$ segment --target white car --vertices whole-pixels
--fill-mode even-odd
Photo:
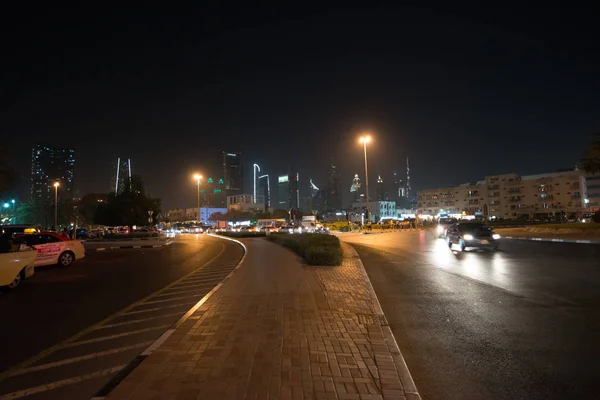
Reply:
[[[75,261],[85,257],[85,250],[81,241],[68,238],[52,232],[41,232],[41,233],[21,235],[17,236],[29,246],[37,250],[37,256],[35,262],[35,266],[53,265],[56,264],[66,267],[70,266]]]
[[[16,288],[21,282],[23,280],[30,277],[34,274],[34,264],[36,256],[36,252],[24,245],[22,245],[23,249],[21,251],[17,251],[5,253],[0,253],[0,287],[10,289]]]

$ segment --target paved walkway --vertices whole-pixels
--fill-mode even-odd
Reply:
[[[263,239],[250,239],[243,242],[248,246],[248,254],[243,264],[226,283],[123,381],[109,394],[108,399],[384,399],[419,399],[418,395],[358,257],[352,248],[344,243],[345,259],[341,267],[307,267],[290,251]]]

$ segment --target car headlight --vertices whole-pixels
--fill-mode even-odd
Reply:
[[[472,235],[468,234],[465,234],[463,237],[464,240],[472,240],[474,239]]]
[[[495,241],[496,240],[500,239],[501,236],[498,234],[493,234],[492,237]]]

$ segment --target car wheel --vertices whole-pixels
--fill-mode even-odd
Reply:
[[[12,290],[19,286],[21,283],[25,278],[25,268],[19,272],[15,278],[10,284],[3,287],[1,288],[7,291]]]
[[[63,267],[67,267],[71,265],[73,262],[75,258],[73,253],[69,251],[65,251],[60,255],[58,260],[58,264]]]
[[[459,239],[459,244],[461,251],[465,251],[466,247],[466,245],[463,239]]]

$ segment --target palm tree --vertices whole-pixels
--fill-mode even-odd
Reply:
[[[33,200],[29,200],[20,204],[17,210],[17,219],[19,223],[23,223],[41,225],[46,227],[53,223],[53,210],[51,205],[41,202],[37,202]]]
[[[584,156],[581,160],[583,172],[584,171],[587,173],[592,175],[600,171],[600,133],[595,133],[595,139],[591,142],[589,146],[586,150]]]

